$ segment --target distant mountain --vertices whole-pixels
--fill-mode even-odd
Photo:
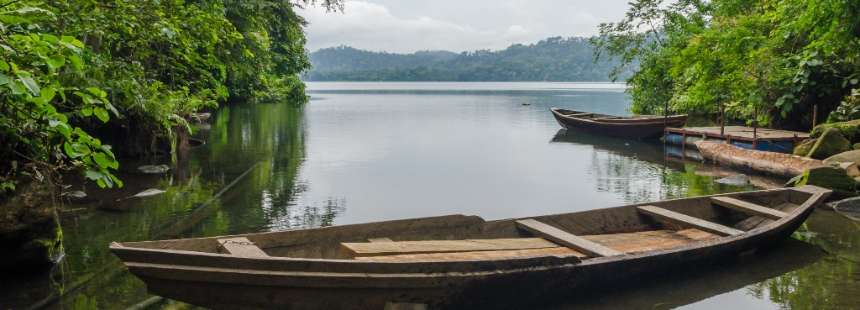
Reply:
[[[593,62],[593,47],[586,38],[573,38],[552,37],[530,45],[515,44],[503,50],[496,51],[482,50],[471,52],[456,53],[447,51],[422,51],[409,54],[401,54],[361,50],[345,46],[322,49],[309,54],[313,69],[305,74],[304,79],[312,81],[608,81],[608,74],[618,62],[604,60]],[[625,79],[629,74],[623,74],[620,78]]]

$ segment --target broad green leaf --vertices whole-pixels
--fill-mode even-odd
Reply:
[[[69,55],[68,59],[74,69],[79,71],[83,69],[83,62],[79,56],[75,54],[71,54],[73,55]]]
[[[97,165],[101,167],[106,169],[107,168],[112,165],[111,164],[112,160],[108,159],[103,153],[98,152],[93,154],[93,159]]]
[[[97,107],[93,108],[93,114],[100,120],[104,123],[105,123],[109,120],[109,116],[108,111],[100,107]]]
[[[53,128],[66,138],[69,138],[71,133],[71,129],[69,125],[64,122],[63,122],[56,120],[50,120],[49,122],[49,126]]]
[[[33,78],[32,78],[28,72],[24,71],[19,71],[17,75],[18,75],[19,79],[21,82],[33,96],[39,96],[41,91],[39,86]]]
[[[61,67],[65,64],[65,59],[66,58],[61,55],[53,55],[55,56],[48,57],[46,60],[47,65],[51,68],[53,69],[57,69]]]

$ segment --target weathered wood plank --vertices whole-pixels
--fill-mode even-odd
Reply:
[[[368,238],[368,241],[371,242],[394,242],[392,239],[384,237],[380,238]]]
[[[219,246],[226,252],[234,256],[247,257],[266,257],[270,256],[248,239],[244,237],[237,237],[235,238],[218,239]]]
[[[613,249],[627,253],[636,253],[657,250],[669,249],[682,246],[692,242],[712,239],[720,236],[692,228],[678,231],[666,230],[659,230],[617,234],[585,235],[581,237],[602,244]],[[515,250],[458,252],[407,254],[376,256],[368,256],[356,257],[355,260],[389,262],[453,261],[493,260],[498,259],[507,259],[554,255],[564,256],[573,255],[583,259],[589,256],[574,249],[559,246],[552,248]]]
[[[609,256],[622,255],[623,253],[581,237],[569,233],[557,228],[533,219],[516,220],[516,222],[520,227],[534,234],[548,239],[561,245],[572,248],[590,255],[597,256]]]
[[[725,207],[737,210],[748,214],[760,216],[776,220],[787,216],[787,214],[781,211],[738,199],[730,197],[712,197],[711,199],[713,203]]]
[[[695,228],[716,234],[732,236],[744,233],[743,231],[739,230],[719,224],[707,221],[676,212],[650,205],[636,207],[639,210],[645,213],[674,223]]]
[[[427,253],[450,252],[488,251],[499,250],[514,250],[559,247],[558,245],[542,238],[502,238],[500,239],[480,239],[446,240],[405,241],[391,242],[346,243],[340,243],[350,253],[355,256],[366,256],[385,255]]]
[[[432,253],[407,254],[376,256],[361,256],[354,258],[357,260],[367,261],[392,262],[410,262],[433,261],[464,261],[487,260],[495,260],[547,256],[551,255],[566,256],[572,255],[583,258],[587,256],[586,255],[573,249],[565,247],[554,247],[548,248],[513,250],[485,251],[454,252]]]

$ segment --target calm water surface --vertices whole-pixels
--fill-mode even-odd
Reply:
[[[605,138],[560,130],[547,109],[554,106],[618,115],[628,114],[629,101],[621,85],[608,83],[309,83],[310,104],[300,109],[287,104],[238,105],[223,109],[197,133],[208,143],[182,154],[168,176],[144,176],[131,173],[137,163],[124,164],[126,188],[118,192],[102,192],[86,187],[96,201],[66,205],[63,214],[66,258],[52,273],[13,280],[16,284],[0,292],[0,309],[38,307],[83,309],[121,309],[150,298],[143,284],[121,268],[117,259],[107,252],[109,242],[256,232],[457,213],[477,215],[491,219],[585,210],[637,202],[754,189],[719,185],[713,180],[730,172],[702,164],[667,158],[660,144]],[[793,240],[734,263],[706,268],[587,298],[578,297],[541,307],[547,308],[644,309],[688,308],[693,309],[851,309],[860,303],[860,224],[831,212],[817,211]],[[146,188],[164,188],[166,194],[142,199],[126,198]],[[149,308],[188,308],[179,302],[160,301]]]

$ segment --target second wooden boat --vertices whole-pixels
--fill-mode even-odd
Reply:
[[[659,137],[667,127],[680,127],[684,125],[688,117],[687,115],[672,115],[667,117],[661,116],[643,115],[628,117],[622,117],[577,111],[558,108],[550,108],[551,112],[559,124],[566,129],[571,129],[586,130],[595,133],[621,137],[633,138],[638,139]]]
[[[255,234],[156,241],[113,243],[111,249],[135,275],[144,281],[151,293],[211,308],[369,308],[380,309],[389,303],[418,303],[441,307],[503,305],[507,297],[543,298],[558,292],[600,287],[648,275],[735,256],[775,242],[790,235],[829,194],[829,190],[811,186],[736,193],[646,203],[571,213],[489,221],[473,216],[456,215]]]

